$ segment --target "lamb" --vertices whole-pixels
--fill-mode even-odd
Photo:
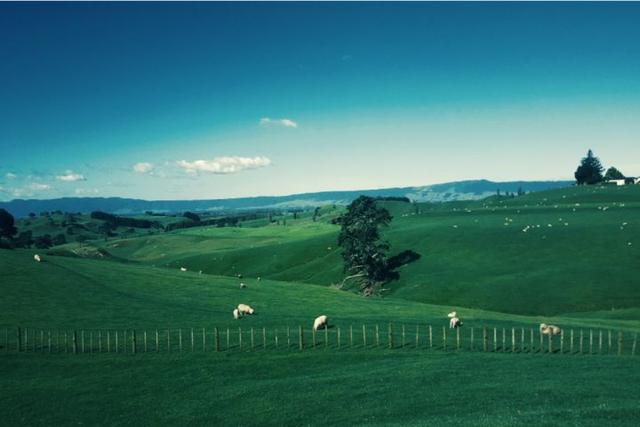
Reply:
[[[557,326],[553,325],[548,325],[544,323],[540,323],[540,333],[543,335],[557,335],[561,333],[561,329]]]
[[[319,316],[314,320],[313,329],[315,331],[322,328],[327,328],[328,320],[327,316],[326,315],[323,315]]]
[[[450,329],[454,329],[459,327],[462,326],[462,323],[458,317],[452,317],[450,320]]]
[[[185,272],[188,270],[184,267],[180,267],[180,271]]]
[[[41,262],[41,259],[39,255],[37,254],[34,255],[34,260],[37,262]]]
[[[244,283],[240,283],[240,288],[242,289],[246,288],[246,285]]]
[[[237,309],[241,315],[250,314],[250,315],[254,314],[254,309],[248,305],[244,304],[239,304],[237,307]]]
[[[233,315],[236,320],[240,318],[241,316],[241,314],[237,308],[233,310]]]

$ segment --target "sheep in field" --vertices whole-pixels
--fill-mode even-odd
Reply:
[[[458,317],[452,317],[450,320],[450,329],[454,329],[459,327],[462,326],[462,323]]]
[[[326,315],[322,315],[317,317],[314,321],[313,328],[313,330],[317,331],[317,330],[322,328],[326,328],[328,323],[328,319]]]
[[[457,312],[455,311],[450,312],[447,316],[450,318],[453,318],[457,316]]]
[[[542,323],[540,325],[540,333],[543,335],[557,335],[561,333],[561,328],[555,325],[549,325]]]
[[[250,314],[250,315],[254,314],[254,309],[248,305],[244,304],[239,304],[237,307],[237,309],[241,315]]]
[[[240,288],[242,289],[246,288],[246,285],[244,283],[240,283]]]
[[[41,259],[39,255],[37,254],[34,255],[34,260],[37,262],[41,262]]]
[[[182,267],[181,266],[180,271],[185,272],[188,270],[184,267]]]
[[[234,319],[238,320],[241,315],[238,309],[237,308],[233,310],[233,313]]]

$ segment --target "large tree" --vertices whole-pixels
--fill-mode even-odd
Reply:
[[[604,169],[601,164],[598,158],[594,156],[592,150],[589,149],[586,157],[582,159],[580,164],[574,174],[576,181],[578,185],[586,184],[590,185],[602,182],[603,178],[602,173]]]
[[[348,280],[356,280],[359,284],[360,291],[365,295],[372,295],[386,279],[388,271],[388,263],[386,254],[389,249],[389,244],[381,239],[379,228],[388,225],[392,218],[390,214],[386,209],[378,207],[374,199],[366,196],[360,196],[349,205],[346,213],[339,219],[342,227],[338,239],[338,243],[343,249],[342,253],[345,265],[345,270],[349,275],[344,279],[343,284]]]
[[[17,233],[17,229],[14,225],[15,221],[13,216],[9,212],[4,209],[0,209],[0,238],[5,237],[11,239]]]
[[[604,180],[613,180],[624,179],[625,177],[618,169],[614,167],[611,167],[607,169],[607,170],[604,177]]]

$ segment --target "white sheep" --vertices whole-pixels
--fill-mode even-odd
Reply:
[[[462,326],[462,323],[458,317],[452,317],[450,320],[450,329],[454,329],[459,327]]]
[[[237,307],[237,309],[241,315],[248,314],[252,315],[253,313],[254,315],[254,309],[248,305],[244,304],[239,304]]]
[[[41,259],[39,255],[37,254],[34,255],[34,260],[37,262],[41,262]]]
[[[235,320],[236,318],[236,320],[240,318],[241,317],[241,313],[240,312],[237,308],[233,310],[233,316]]]
[[[244,283],[240,283],[240,288],[242,289],[246,288],[246,285]]]
[[[454,311],[450,312],[447,316],[450,318],[453,318],[457,316],[457,315],[456,311]]]
[[[561,329],[557,326],[553,325],[548,325],[544,323],[540,323],[540,333],[543,335],[557,335],[561,333]]]
[[[180,271],[185,272],[188,270],[184,267],[180,267]]]
[[[318,329],[325,328],[327,327],[328,319],[326,315],[322,315],[317,317],[314,321],[313,328],[313,330],[317,331]]]

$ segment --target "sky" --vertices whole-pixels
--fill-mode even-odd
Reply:
[[[605,166],[615,166],[628,176],[640,174],[640,3],[189,3],[0,3],[0,200],[73,196],[113,196],[149,199],[201,199],[422,185],[467,179],[516,180],[571,179],[577,164],[591,147]]]

